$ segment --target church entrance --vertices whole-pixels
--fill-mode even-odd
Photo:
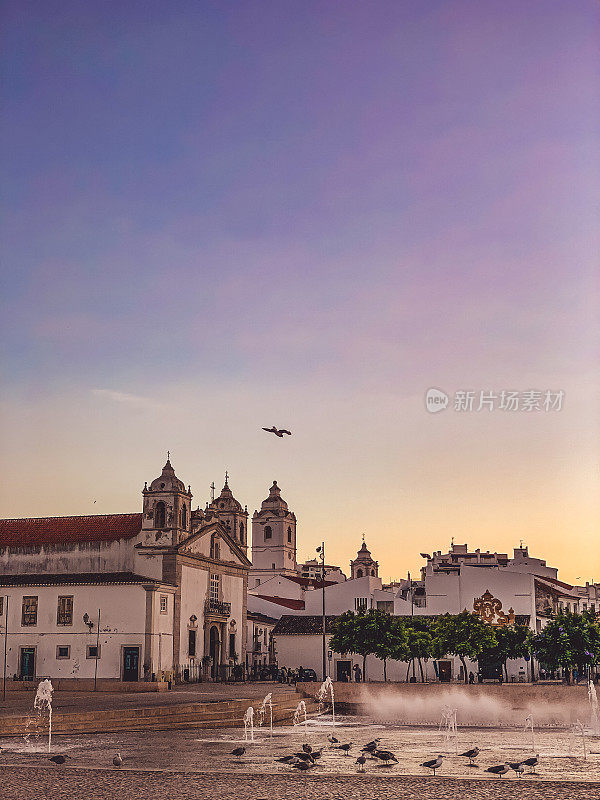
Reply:
[[[213,680],[217,680],[219,675],[220,657],[220,639],[218,627],[214,625],[210,627],[209,640],[209,654],[212,660],[211,665],[211,676]]]

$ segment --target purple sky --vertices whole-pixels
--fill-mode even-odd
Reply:
[[[546,0],[447,2],[76,2],[4,3],[2,58],[4,86],[2,229],[3,458],[18,471],[1,489],[0,514],[8,516],[136,510],[142,481],[155,477],[170,447],[176,468],[204,502],[209,482],[229,468],[239,498],[254,509],[275,476],[298,514],[308,549],[327,535],[334,555],[345,564],[364,530],[377,558],[377,544],[401,543],[384,567],[385,576],[413,568],[418,549],[446,547],[452,534],[482,548],[507,549],[524,537],[538,554],[574,572],[600,567],[582,554],[597,531],[597,279],[599,60],[600,9],[596,3]],[[569,400],[561,416],[530,419],[431,417],[422,408],[427,386],[455,389],[565,389]],[[257,436],[260,425],[287,425],[296,431],[286,450]]]

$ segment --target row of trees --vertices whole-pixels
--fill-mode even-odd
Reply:
[[[387,661],[394,660],[407,663],[407,681],[411,665],[418,664],[421,680],[424,680],[423,664],[430,659],[438,659],[448,655],[457,655],[463,666],[465,683],[468,679],[466,659],[500,664],[507,678],[507,662],[512,659],[527,658],[532,654],[549,670],[563,669],[569,674],[576,667],[581,672],[600,661],[600,628],[593,612],[561,614],[551,620],[542,632],[535,636],[526,625],[492,626],[484,622],[475,614],[464,611],[458,615],[447,614],[437,617],[405,617],[393,616],[378,610],[365,612],[345,612],[335,622],[329,647],[336,652],[358,654],[363,658],[363,680],[365,676],[367,655],[374,655],[383,662],[384,680],[387,680]]]

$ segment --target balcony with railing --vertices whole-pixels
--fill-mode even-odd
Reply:
[[[217,600],[210,598],[206,600],[205,607],[205,613],[227,617],[231,616],[231,603]]]

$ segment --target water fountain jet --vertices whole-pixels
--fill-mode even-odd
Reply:
[[[265,717],[267,705],[270,710],[270,735],[272,739],[273,733],[273,714],[272,697],[272,693],[268,693],[263,700],[261,705],[259,708],[259,726],[262,726]]]
[[[591,728],[594,733],[600,734],[600,719],[598,699],[595,686],[591,678],[588,682],[588,699],[591,710]]]
[[[52,699],[53,687],[50,679],[45,679],[39,683],[34,701],[34,708],[38,713],[38,720],[42,720],[44,709],[47,709],[49,721],[48,752],[51,752],[52,724]]]
[[[533,715],[531,714],[526,717],[525,722],[525,726],[524,731],[530,730],[531,734],[531,749],[532,753],[536,752],[535,744],[534,725]]]
[[[249,706],[246,711],[243,718],[244,726],[244,740],[247,741],[254,742],[254,710],[252,706]],[[250,731],[250,739],[248,739],[248,731]]]
[[[321,704],[324,703],[328,691],[329,691],[331,700],[332,710],[332,725],[335,725],[335,710],[334,687],[331,677],[327,676],[325,680],[322,684],[316,696],[317,701]]]
[[[307,713],[305,701],[301,700],[298,705],[294,713],[293,722],[294,726],[301,724],[302,720],[302,713],[304,716],[304,724],[305,734],[307,731]]]
[[[454,740],[455,754],[458,754],[457,718],[457,709],[453,708],[445,707],[442,712],[442,716],[440,721],[439,730],[445,730],[444,741],[449,748],[451,738]]]

